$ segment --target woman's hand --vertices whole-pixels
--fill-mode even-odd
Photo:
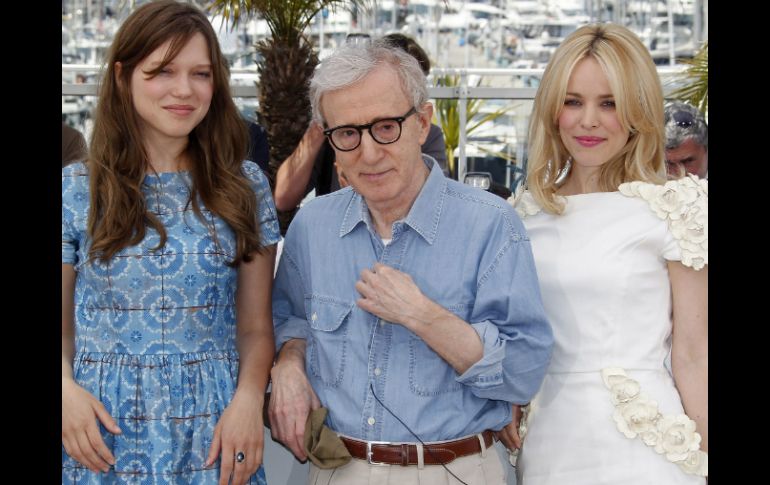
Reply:
[[[72,378],[62,378],[62,442],[68,455],[95,473],[100,471],[108,472],[111,465],[115,465],[115,458],[105,444],[101,436],[97,422],[97,418],[107,430],[114,434],[120,434],[121,430],[100,401],[80,386]]]
[[[209,468],[221,453],[221,464],[219,485],[243,485],[258,469],[262,462],[264,441],[262,412],[264,395],[256,396],[249,396],[244,392],[236,391],[231,403],[225,410],[216,425],[210,451],[204,466]],[[236,455],[241,452],[244,454],[244,460],[240,462],[236,461]],[[228,481],[232,474],[232,482]]]
[[[498,438],[509,452],[520,449],[522,445],[522,440],[519,434],[519,428],[523,413],[520,405],[512,404],[512,421],[502,429],[496,433]]]

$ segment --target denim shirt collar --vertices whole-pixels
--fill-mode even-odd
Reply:
[[[444,175],[442,170],[432,157],[422,154],[423,160],[430,172],[420,192],[403,222],[420,235],[427,243],[432,245],[435,239],[444,199],[448,180]],[[339,236],[343,237],[350,233],[360,223],[364,223],[371,233],[376,234],[373,223],[365,201],[361,195],[351,190],[352,195],[341,224]]]

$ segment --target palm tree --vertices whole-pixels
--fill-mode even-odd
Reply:
[[[258,42],[255,47],[261,56],[258,66],[260,84],[258,100],[260,120],[267,132],[270,150],[269,175],[272,184],[279,166],[295,149],[311,119],[310,104],[308,93],[309,81],[318,62],[311,40],[302,33],[321,9],[345,4],[356,5],[363,2],[339,0],[213,0],[207,9],[213,13],[222,15],[235,28],[242,17],[249,19],[258,14],[267,23],[271,36]],[[282,232],[288,225],[291,215],[281,217]]]
[[[683,72],[683,80],[688,84],[671,93],[671,97],[687,102],[697,107],[706,117],[708,112],[708,41],[706,41],[693,58],[679,61],[690,66]]]

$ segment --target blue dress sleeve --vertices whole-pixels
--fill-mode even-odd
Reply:
[[[258,167],[256,163],[249,161],[243,161],[243,170],[251,185],[256,195],[258,206],[258,221],[260,228],[261,244],[264,246],[275,244],[281,239],[276,210],[268,181],[262,170]]]
[[[75,163],[62,168],[62,263],[76,265],[80,262],[80,252],[87,222],[89,201],[89,184],[87,172],[84,163]]]

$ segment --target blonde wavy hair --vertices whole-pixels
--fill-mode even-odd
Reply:
[[[196,33],[203,34],[208,46],[213,84],[213,94],[209,110],[204,118],[190,134],[186,154],[189,160],[192,183],[190,201],[195,215],[204,221],[198,199],[212,212],[223,219],[234,230],[237,246],[235,258],[230,264],[236,267],[240,261],[250,261],[252,251],[261,251],[258,221],[258,205],[255,194],[242,170],[242,163],[247,154],[248,134],[246,126],[232,100],[229,85],[229,68],[219,46],[216,34],[206,16],[195,6],[170,0],[161,0],[141,5],[125,20],[116,35],[107,56],[106,68],[101,82],[87,164],[90,176],[90,206],[88,220],[88,232],[92,240],[89,257],[107,261],[123,248],[139,244],[144,238],[148,226],[159,232],[160,242],[156,250],[166,245],[167,235],[164,226],[150,210],[141,189],[149,164],[140,129],[140,119],[134,107],[130,85],[134,69],[150,54],[170,39],[171,45],[161,64],[147,75],[154,76],[174,58]],[[122,66],[119,73],[115,66],[118,61]]]
[[[555,51],[545,70],[535,98],[529,126],[529,154],[526,185],[536,200],[548,213],[561,214],[565,208],[563,202],[556,198],[556,177],[570,156],[559,135],[558,119],[564,104],[569,80],[575,66],[586,57],[593,57],[603,69],[615,100],[617,117],[622,127],[630,133],[629,141],[611,160],[601,166],[599,174],[599,188],[603,191],[615,191],[621,183],[637,180],[659,184],[665,183],[665,142],[662,86],[653,61],[648,51],[636,36],[627,28],[612,24],[594,24],[581,27],[566,38]]]

